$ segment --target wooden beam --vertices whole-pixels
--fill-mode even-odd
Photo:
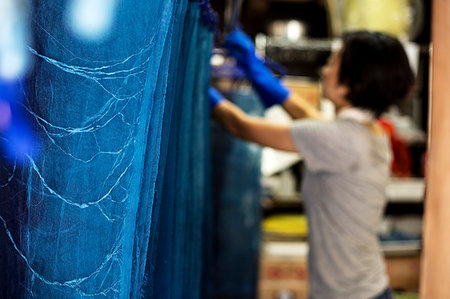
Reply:
[[[432,5],[432,43],[431,66],[430,97],[430,124],[428,148],[427,190],[425,205],[424,228],[424,245],[420,294],[422,299],[450,299],[450,0],[433,0]]]

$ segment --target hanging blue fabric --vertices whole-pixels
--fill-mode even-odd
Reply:
[[[172,269],[171,265],[173,260],[174,218],[175,202],[176,198],[175,194],[174,175],[177,169],[177,153],[176,151],[179,126],[177,123],[177,117],[176,112],[181,110],[179,106],[183,98],[181,97],[182,93],[178,86],[179,82],[183,77],[178,70],[179,66],[183,66],[184,62],[181,56],[182,38],[185,17],[187,10],[187,1],[178,1],[174,9],[174,18],[180,21],[173,24],[171,38],[167,45],[168,49],[171,53],[171,63],[169,67],[168,87],[166,96],[168,100],[167,102],[163,122],[162,147],[160,163],[160,171],[157,180],[155,199],[155,204],[152,215],[152,228],[150,236],[150,241],[152,245],[149,249],[147,256],[147,263],[145,271],[145,279],[143,287],[143,293],[146,298],[170,298],[172,290]]]
[[[208,197],[208,131],[209,113],[206,100],[209,72],[208,58],[211,50],[212,33],[201,23],[199,2],[175,1],[116,1],[113,11],[114,19],[101,39],[94,35],[84,38],[67,24],[69,1],[57,4],[42,0],[33,2],[33,26],[34,44],[30,49],[36,60],[25,94],[25,103],[34,127],[39,131],[42,142],[42,155],[29,160],[29,166],[1,161],[0,186],[0,265],[3,270],[0,276],[0,298],[165,298],[176,297],[199,298],[202,286],[203,218]]]
[[[220,127],[214,124],[212,132],[212,156],[213,200],[215,207],[214,238],[215,242],[214,265],[215,280],[211,289],[215,298],[257,298],[258,263],[259,257],[261,220],[261,189],[260,185],[261,171],[261,148],[254,144],[250,144],[232,137]],[[264,110],[256,94],[249,88],[236,87],[224,95],[250,115],[263,116]]]
[[[162,194],[161,213],[175,220],[168,232],[162,227],[165,237],[159,244],[161,252],[172,252],[167,258],[172,258],[171,262],[165,261],[164,257],[156,259],[155,275],[157,286],[169,284],[170,288],[154,288],[153,293],[159,298],[199,298],[201,285],[203,241],[203,235],[202,231],[204,203],[209,201],[208,184],[208,138],[209,111],[205,97],[209,82],[209,55],[212,44],[212,33],[205,27],[198,23],[200,12],[199,2],[189,2],[183,28],[183,37],[179,59],[185,63],[176,64],[179,76],[173,81],[175,91],[174,95],[175,107],[172,117],[169,145],[167,150],[168,160],[165,174],[166,178]]]
[[[218,16],[216,12],[214,11],[210,5],[210,1],[208,0],[201,0],[200,3],[200,19],[204,26],[206,26],[209,31],[215,33],[216,33],[218,24]]]
[[[179,5],[177,9],[178,20],[185,20],[182,25],[174,28],[174,40],[171,47],[179,49],[173,57],[173,63],[169,72],[168,91],[167,95],[168,103],[164,120],[168,122],[164,136],[161,162],[165,160],[164,172],[160,172],[157,184],[157,204],[153,214],[154,229],[151,237],[153,244],[148,260],[144,290],[145,298],[200,298],[202,289],[203,257],[205,243],[203,229],[205,216],[210,214],[206,212],[206,205],[210,203],[209,180],[209,110],[205,96],[209,85],[209,56],[212,45],[212,30],[202,19],[204,6],[193,0],[186,5]],[[178,39],[181,34],[183,39]]]

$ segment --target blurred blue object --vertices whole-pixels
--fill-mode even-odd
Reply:
[[[6,129],[10,126],[11,122],[11,109],[10,105],[8,101],[2,100],[0,97],[0,132],[4,131]]]
[[[251,82],[254,88],[258,93],[263,102],[266,107],[270,107],[277,104],[281,104],[288,98],[290,90],[284,86],[278,78],[276,78],[269,68],[265,65],[263,59],[257,56],[254,45],[250,38],[244,33],[238,29],[229,34],[226,38],[224,45],[224,48],[228,50],[229,54],[236,59],[238,66],[242,68]]]
[[[5,151],[4,158],[13,163],[18,162],[22,164],[28,164],[30,160],[35,158],[39,150],[38,143],[34,136],[32,131],[26,121],[17,121],[17,120],[12,123],[8,129],[3,132],[2,142],[3,150]]]
[[[227,49],[230,55],[235,58],[239,66],[243,68],[244,70],[248,70],[251,66],[251,64],[257,62],[256,57],[255,46],[252,40],[244,32],[239,29],[236,29],[227,35],[223,47]]]
[[[218,104],[224,100],[225,100],[225,98],[217,89],[213,87],[209,87],[208,94],[209,98],[210,108],[211,109],[215,108]]]
[[[2,157],[12,163],[18,162],[26,164],[38,154],[38,142],[28,120],[25,116],[25,110],[23,107],[22,99],[25,92],[23,80],[8,80],[0,79],[0,100],[5,108],[4,113],[0,115],[3,124],[0,130],[2,153],[3,151]]]
[[[12,103],[15,102],[18,97],[18,93],[19,87],[16,83],[19,81],[6,81],[0,78],[0,134],[9,129],[11,125],[12,121]]]

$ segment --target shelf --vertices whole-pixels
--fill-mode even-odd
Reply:
[[[388,241],[380,242],[383,253],[388,256],[404,256],[415,255],[420,254],[421,250],[421,241],[417,241],[413,240],[414,241]]]
[[[386,195],[388,202],[399,203],[422,203],[425,195],[425,182],[424,178],[393,178],[388,184],[386,188]],[[274,195],[274,201],[275,205],[283,206],[290,205],[297,205],[301,203],[301,193],[295,193],[290,196],[280,196]]]
[[[425,194],[425,182],[424,178],[393,178],[388,184],[386,191],[386,195],[389,202],[405,202],[403,203],[412,202],[422,202],[424,198]]]

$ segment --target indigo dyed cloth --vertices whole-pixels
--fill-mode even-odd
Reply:
[[[215,214],[214,229],[215,253],[213,257],[214,267],[214,286],[210,290],[215,298],[257,298],[258,263],[260,243],[261,211],[261,188],[260,184],[261,172],[261,146],[245,142],[232,137],[220,127],[214,124],[211,137],[212,149],[213,198]],[[255,93],[248,89],[237,88],[225,95],[248,114],[255,116],[263,116],[264,109]]]
[[[22,164],[1,161],[0,172],[0,298],[199,298],[202,287],[203,222],[208,194],[208,123],[207,94],[212,33],[200,21],[200,3],[174,0],[154,1],[135,0],[117,1],[113,23],[107,37],[97,40],[84,40],[74,35],[66,24],[66,10],[70,1],[32,1],[32,29],[33,43],[29,49],[35,60],[24,94],[24,105],[39,136],[41,147],[39,156]]]
[[[173,47],[178,47],[172,58],[174,62],[170,67],[167,92],[167,97],[174,100],[167,102],[163,128],[166,132],[162,140],[164,144],[160,163],[161,172],[157,179],[157,205],[154,211],[153,224],[159,227],[151,237],[154,245],[149,253],[146,273],[149,278],[145,286],[145,291],[149,298],[200,298],[203,293],[203,268],[210,264],[204,261],[204,256],[211,253],[210,249],[205,249],[208,240],[204,240],[207,227],[205,220],[211,214],[207,209],[210,205],[209,106],[207,98],[207,90],[209,86],[209,55],[212,45],[212,36],[207,27],[197,22],[200,11],[198,2],[191,2],[186,6],[178,6],[179,20],[184,16],[184,21],[180,22],[173,32],[183,32],[181,41],[179,38],[180,34],[174,34]]]

